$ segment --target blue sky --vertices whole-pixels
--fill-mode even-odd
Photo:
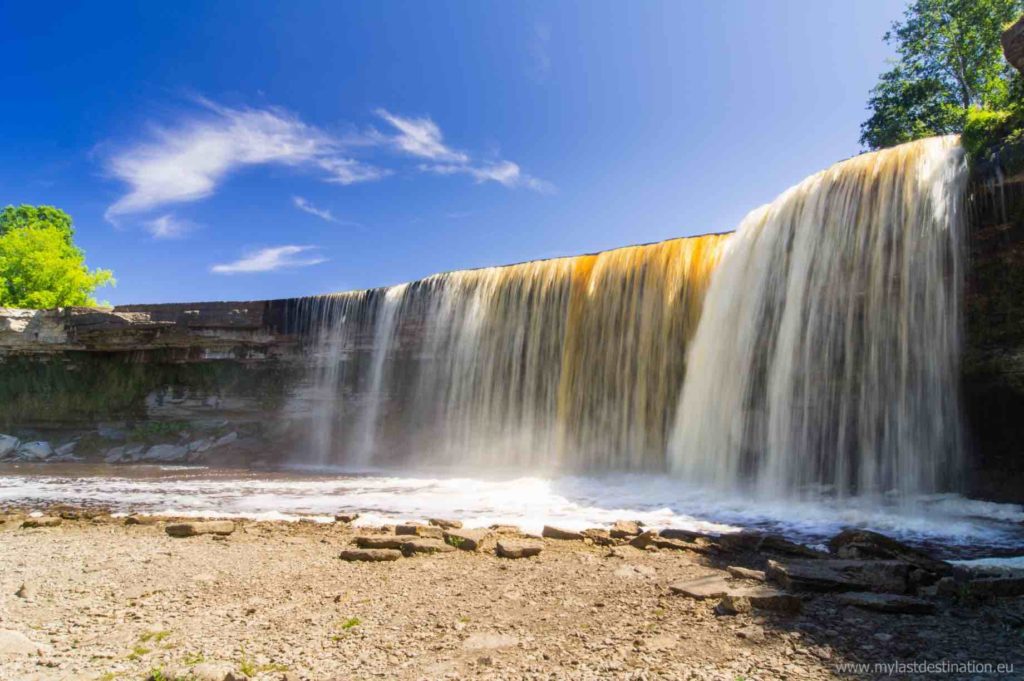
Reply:
[[[0,7],[0,71],[0,204],[55,204],[72,214],[90,265],[112,268],[120,283],[98,296],[113,303],[275,298],[393,284],[443,271],[585,252],[733,228],[744,214],[816,170],[855,153],[866,96],[891,51],[880,39],[904,3],[882,0],[626,2],[176,2],[3,3]]]

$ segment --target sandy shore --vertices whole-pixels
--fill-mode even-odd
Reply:
[[[0,649],[16,640],[39,651],[0,653],[0,679],[145,679],[161,669],[164,676],[205,672],[217,665],[256,679],[466,678],[589,679],[810,679],[848,677],[840,665],[851,662],[879,663],[964,662],[1022,665],[1020,598],[981,605],[945,604],[933,615],[890,615],[843,606],[830,594],[807,599],[800,615],[760,611],[729,616],[715,614],[716,599],[697,600],[671,592],[669,584],[710,574],[726,575],[723,560],[688,551],[596,546],[579,541],[529,540],[543,548],[538,557],[512,560],[495,556],[493,538],[476,551],[461,550],[378,563],[347,562],[338,558],[355,537],[372,531],[340,524],[237,521],[232,535],[173,538],[165,530],[166,522],[127,526],[122,518],[65,519],[58,527],[24,528],[22,516],[9,516],[0,528]],[[876,668],[859,678],[886,676]]]

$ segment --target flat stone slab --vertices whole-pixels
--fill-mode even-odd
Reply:
[[[542,531],[542,537],[551,539],[562,540],[576,540],[580,541],[584,538],[584,534],[581,532],[545,525]]]
[[[353,541],[359,548],[376,549],[387,549],[400,551],[403,545],[410,540],[408,536],[378,535],[356,536]]]
[[[766,575],[764,571],[756,570],[738,566],[728,566],[726,569],[729,574],[735,578],[746,579],[763,582],[766,581]]]
[[[929,614],[935,612],[935,606],[932,602],[925,600],[903,595],[867,592],[851,592],[838,595],[838,600],[843,604],[879,612],[899,614]]]
[[[723,575],[715,574],[699,578],[670,584],[669,589],[674,593],[699,600],[710,598],[719,598],[728,594],[733,590]]]
[[[462,521],[439,518],[431,518],[427,520],[430,525],[438,527],[442,529],[459,529],[463,527]]]
[[[165,527],[165,531],[168,535],[179,538],[210,534],[224,536],[229,535],[235,531],[235,525],[232,521],[222,520],[217,521],[203,521],[176,523],[170,524]]]
[[[418,537],[413,539],[407,539],[401,546],[401,551],[404,555],[408,556],[416,554],[432,554],[450,552],[454,552],[456,548],[439,539],[425,538]]]
[[[479,549],[489,533],[488,531],[479,529],[461,529],[454,528],[443,531],[444,541],[452,546],[462,550],[475,551]]]
[[[902,594],[907,591],[910,564],[901,561],[869,560],[818,559],[814,560],[796,560],[784,562],[768,560],[767,577],[790,590],[823,592],[838,591],[865,591]]]
[[[391,549],[371,549],[363,548],[361,549],[350,549],[344,550],[339,554],[339,558],[346,561],[365,562],[384,562],[397,560],[403,557],[402,551]]]
[[[440,527],[416,524],[396,525],[395,532],[396,535],[409,535],[440,540],[443,539],[443,531]]]
[[[540,545],[528,543],[503,540],[498,540],[496,547],[496,553],[498,556],[510,559],[516,559],[532,557],[540,554],[542,549]]]
[[[641,526],[638,521],[624,520],[616,520],[610,530],[610,536],[614,538],[621,539],[632,537],[638,535],[642,532]]]
[[[59,517],[51,516],[43,516],[41,517],[30,517],[25,519],[22,523],[21,527],[26,529],[35,528],[47,528],[60,526],[63,520]]]
[[[609,546],[619,543],[613,537],[609,531],[599,528],[591,528],[583,531],[582,534],[585,540],[589,539],[590,541],[599,546]]]

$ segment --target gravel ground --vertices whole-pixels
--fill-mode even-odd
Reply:
[[[884,615],[842,606],[828,595],[809,600],[800,616],[763,613],[716,616],[714,600],[693,600],[669,591],[671,582],[722,572],[700,555],[686,551],[598,547],[577,541],[531,540],[544,547],[539,557],[515,560],[495,557],[492,542],[475,552],[461,551],[377,563],[344,562],[338,554],[367,529],[331,524],[239,521],[231,536],[168,537],[161,523],[126,526],[122,519],[64,520],[59,527],[27,529],[13,516],[0,526],[0,649],[20,633],[42,648],[38,653],[0,653],[0,679],[145,679],[155,672],[201,672],[215,662],[257,679],[437,679],[441,678],[536,679],[810,679],[847,677],[838,665],[849,662],[886,663],[954,660],[1024,665],[1024,637],[1014,614],[1021,612],[1021,599],[971,607],[949,604],[930,616]],[[886,676],[880,669],[859,678]],[[912,672],[890,678],[914,678]]]

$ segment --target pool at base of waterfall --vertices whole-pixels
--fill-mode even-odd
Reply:
[[[43,507],[54,504],[101,506],[120,513],[135,512],[170,516],[239,517],[272,520],[312,519],[330,522],[336,513],[358,512],[357,524],[376,525],[441,517],[461,520],[468,528],[510,523],[537,534],[545,524],[572,529],[607,526],[619,519],[639,520],[651,528],[680,528],[715,534],[751,529],[776,532],[811,545],[820,544],[844,527],[868,528],[931,550],[944,557],[961,559],[1024,554],[1024,507],[969,499],[947,493],[897,501],[883,497],[835,499],[821,493],[788,500],[760,500],[757,495],[696,488],[668,476],[635,474],[541,477],[494,474],[471,476],[423,470],[348,472],[337,470],[257,470],[174,466],[74,464],[1,464],[0,469],[0,507]]]

